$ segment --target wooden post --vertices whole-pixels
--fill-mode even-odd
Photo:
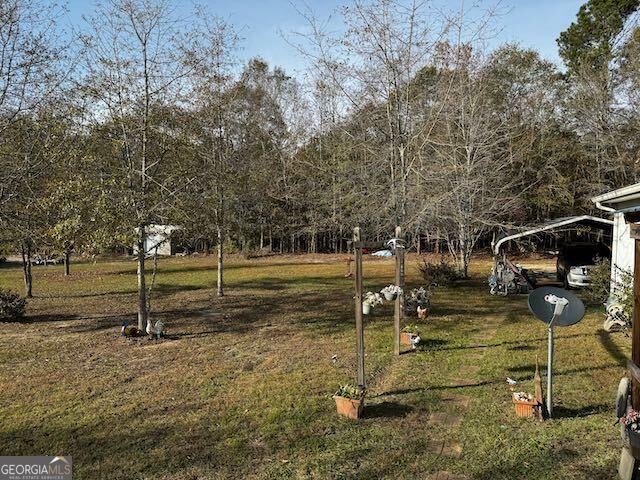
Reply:
[[[631,398],[632,408],[637,411],[640,411],[640,308],[640,226],[632,224],[630,227],[630,235],[634,240],[634,286],[633,290],[634,300],[633,322],[632,329],[632,356],[631,360],[628,364],[628,372],[631,379]],[[631,448],[631,453],[635,461],[632,469],[631,478],[636,479],[640,477],[639,471],[640,467],[640,448]],[[637,214],[626,214],[625,218],[627,222],[634,222],[640,220],[640,216]]]
[[[634,307],[632,333],[632,361],[636,366],[640,366],[640,237],[636,236],[635,241],[634,280],[634,287],[633,291],[634,299]],[[635,411],[640,411],[640,379],[632,375],[632,405]],[[640,449],[638,452],[634,452],[634,458],[640,458],[636,453],[640,453]]]
[[[403,295],[401,294],[396,297],[394,308],[394,355],[400,355],[400,326],[402,314],[403,302]],[[395,255],[395,284],[400,287],[404,287],[404,249],[400,246],[396,244]],[[396,227],[395,232],[395,238],[400,238],[402,233],[400,227]]]
[[[355,260],[355,311],[356,333],[357,367],[357,377],[358,387],[362,393],[366,389],[364,363],[364,332],[363,325],[362,302],[363,277],[362,266],[362,247],[360,242],[361,238],[360,227],[355,227],[353,231],[353,240]]]

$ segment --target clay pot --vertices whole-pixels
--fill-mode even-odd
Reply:
[[[336,403],[337,413],[351,419],[357,419],[361,418],[363,413],[364,407],[364,396],[359,399],[354,399],[340,396],[336,394],[333,397]]]
[[[401,344],[404,345],[411,346],[414,344],[410,341],[417,336],[416,334],[405,332],[401,332]]]
[[[530,401],[526,400],[517,400],[514,393],[512,397],[513,402],[515,406],[515,412],[517,417],[522,417],[526,418],[534,416],[534,407],[538,404],[535,399]]]

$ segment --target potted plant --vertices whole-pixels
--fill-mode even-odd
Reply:
[[[533,396],[524,392],[514,392],[512,395],[512,400],[515,406],[515,410],[516,416],[521,417],[530,417],[534,416],[534,408],[538,406],[538,402],[533,398]]]
[[[401,344],[411,346],[414,348],[419,344],[420,340],[420,334],[419,329],[417,325],[413,324],[414,325],[408,325],[404,327],[401,333]]]
[[[372,309],[376,306],[381,305],[383,302],[382,296],[379,293],[367,292],[364,297],[362,304],[362,311],[364,315],[369,315]]]
[[[402,287],[391,284],[382,289],[380,293],[384,296],[387,301],[394,301],[399,295],[403,293]]]
[[[640,412],[630,409],[625,417],[620,418],[620,422],[624,427],[626,431],[630,446],[634,448],[640,448]]]
[[[335,401],[338,414],[342,415],[348,418],[355,419],[361,418],[364,410],[364,391],[361,391],[358,386],[351,384],[341,385],[337,392],[333,396]]]

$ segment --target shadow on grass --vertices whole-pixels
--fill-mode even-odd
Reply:
[[[533,346],[529,345],[515,345],[517,346],[509,347],[508,346],[508,350],[513,351],[528,351],[537,350],[537,348]]]
[[[382,396],[401,395],[413,393],[432,391],[451,390],[456,390],[494,385],[498,385],[505,384],[505,379],[501,377],[466,384],[436,385],[418,388],[400,389],[383,392],[377,395],[378,397]],[[578,368],[560,371],[554,371],[554,377],[606,370],[619,367],[619,364],[613,364],[589,367]],[[530,365],[513,368],[508,371],[521,371],[532,372],[524,377],[513,375],[517,381],[526,381],[531,379],[536,366]],[[544,374],[544,369],[541,373]]]
[[[427,339],[422,339],[417,347],[418,352],[419,351],[436,349],[440,349],[443,345],[447,345],[450,341],[442,339],[432,338]]]
[[[528,344],[539,342],[546,342],[548,337],[536,337],[522,340],[504,341],[496,343],[480,343],[464,345],[454,345],[441,348],[441,350],[462,350],[484,348],[508,347],[511,350],[531,350],[537,348]],[[597,336],[597,333],[575,333],[577,334],[561,335],[555,335],[555,340],[564,339],[587,337]]]
[[[613,412],[612,405],[604,404],[597,404],[576,408],[571,408],[560,406],[555,406],[553,409],[553,418],[581,418],[602,413],[609,413]]]
[[[602,329],[599,329],[597,333],[601,344],[606,351],[610,354],[612,358],[618,361],[621,366],[625,365],[628,358],[626,354],[614,343],[609,333]]]
[[[381,403],[372,405],[365,405],[364,418],[392,418],[403,417],[413,411],[413,407],[393,402],[388,402],[386,401]]]

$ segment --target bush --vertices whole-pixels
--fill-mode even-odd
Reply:
[[[589,275],[591,284],[585,289],[585,296],[591,301],[602,305],[608,298],[610,293],[611,273],[611,265],[609,260],[605,259],[598,262],[594,267],[589,270]]]
[[[445,261],[442,257],[439,263],[432,263],[425,260],[418,268],[427,285],[434,283],[443,286],[454,284],[458,280],[462,278],[463,276],[457,268],[457,267]]]
[[[589,300],[602,304],[608,300],[610,295],[611,275],[611,265],[609,260],[606,259],[598,262],[590,271],[591,284],[586,290],[586,295]],[[633,315],[633,274],[625,269],[615,266],[619,273],[620,280],[614,287],[616,300],[620,302],[624,308],[624,312],[630,319]]]
[[[24,315],[26,306],[26,299],[21,296],[20,295],[9,290],[0,288],[0,320],[7,320],[16,319]]]

